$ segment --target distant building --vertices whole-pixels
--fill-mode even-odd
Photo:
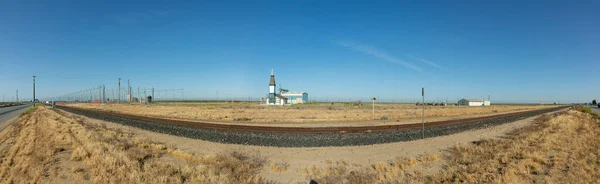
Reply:
[[[279,92],[277,92],[274,74],[274,70],[272,69],[270,78],[269,87],[269,92],[267,95],[266,99],[265,104],[270,105],[286,105],[293,104],[304,103],[308,102],[308,94],[304,92],[289,92],[289,90],[281,88],[281,84],[279,87]]]
[[[268,94],[266,103],[270,105],[273,105],[278,104],[276,99],[276,95],[275,88],[276,86],[274,74],[274,70],[272,69],[270,77],[269,88],[269,92]]]
[[[286,92],[279,95],[286,97],[287,97],[287,102],[290,104],[304,103],[308,102],[308,94],[304,92]]]
[[[458,105],[463,106],[490,106],[490,101],[482,99],[462,99],[458,101]]]

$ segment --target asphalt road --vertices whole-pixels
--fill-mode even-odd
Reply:
[[[599,106],[590,106],[591,109],[599,113],[600,113],[600,108],[597,107]]]
[[[2,129],[1,127],[5,127],[5,123],[6,123],[11,119],[17,117],[22,113],[28,109],[26,108],[32,106],[30,105],[19,105],[21,106],[6,107],[0,108],[0,125],[0,129]]]

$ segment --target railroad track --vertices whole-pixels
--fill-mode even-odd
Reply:
[[[62,106],[61,108],[69,108],[88,113],[94,113],[106,116],[112,116],[131,119],[155,122],[165,124],[182,126],[194,128],[211,129],[232,131],[251,132],[281,133],[288,134],[328,134],[351,133],[360,133],[381,132],[398,131],[411,129],[422,128],[422,123],[391,125],[367,126],[328,127],[286,127],[264,126],[224,124],[179,120],[167,119],[143,116],[126,114],[114,112],[90,110],[86,109]],[[546,111],[549,109],[540,109],[531,111],[517,112],[481,117],[451,120],[431,122],[424,123],[426,128],[466,123],[499,118],[508,117],[540,111]],[[563,108],[562,106],[555,109]]]
[[[282,127],[241,125],[221,124],[157,118],[133,115],[113,112],[91,110],[62,106],[57,106],[58,109],[96,119],[108,121],[156,132],[191,138],[224,143],[284,147],[313,147],[366,145],[414,140],[422,138],[421,123],[396,125],[370,126],[344,127]],[[503,124],[545,113],[567,108],[568,106],[550,108],[482,117],[443,121],[425,123],[425,137],[433,137],[452,134],[465,131]]]

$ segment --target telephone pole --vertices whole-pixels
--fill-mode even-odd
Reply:
[[[118,98],[117,102],[119,105],[120,102],[120,98],[121,100],[120,95],[120,82],[121,78],[118,78],[118,96],[117,94]]]
[[[34,74],[33,79],[33,100],[32,101],[34,104],[34,106],[36,102],[35,91],[35,80],[36,76]]]
[[[422,88],[422,106],[423,104],[422,113],[422,138],[424,141],[424,109],[425,105],[424,100],[424,88]]]
[[[131,91],[130,80],[128,79],[127,83],[128,81],[128,93],[127,97],[128,99],[128,103],[131,103]]]
[[[16,90],[16,99],[18,103],[19,101],[18,94],[18,90]]]

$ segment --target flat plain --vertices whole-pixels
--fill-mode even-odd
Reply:
[[[561,183],[572,181],[583,183],[594,183],[600,179],[597,162],[600,132],[598,115],[590,114],[591,110],[579,107],[521,120],[515,122],[493,127],[423,140],[365,146],[309,148],[283,148],[222,144],[161,134],[87,118],[46,107],[38,107],[27,111],[0,134],[0,182],[14,183],[227,183],[306,183],[311,180],[321,183],[454,183],[458,182],[475,183]]]
[[[240,102],[236,103],[215,102],[211,103],[193,102],[175,102],[171,103],[158,103],[150,105],[135,104],[67,104],[67,106],[96,110],[171,119],[176,119],[222,123],[248,124],[282,126],[355,126],[401,124],[421,122],[422,107],[414,104],[405,104],[389,103],[375,104],[375,109],[373,114],[373,106],[367,103],[360,105],[352,103],[331,103],[301,104],[289,106],[262,106],[257,103]],[[425,112],[426,122],[485,116],[499,114],[555,107],[551,105],[493,105],[484,107],[448,106],[425,106]]]

